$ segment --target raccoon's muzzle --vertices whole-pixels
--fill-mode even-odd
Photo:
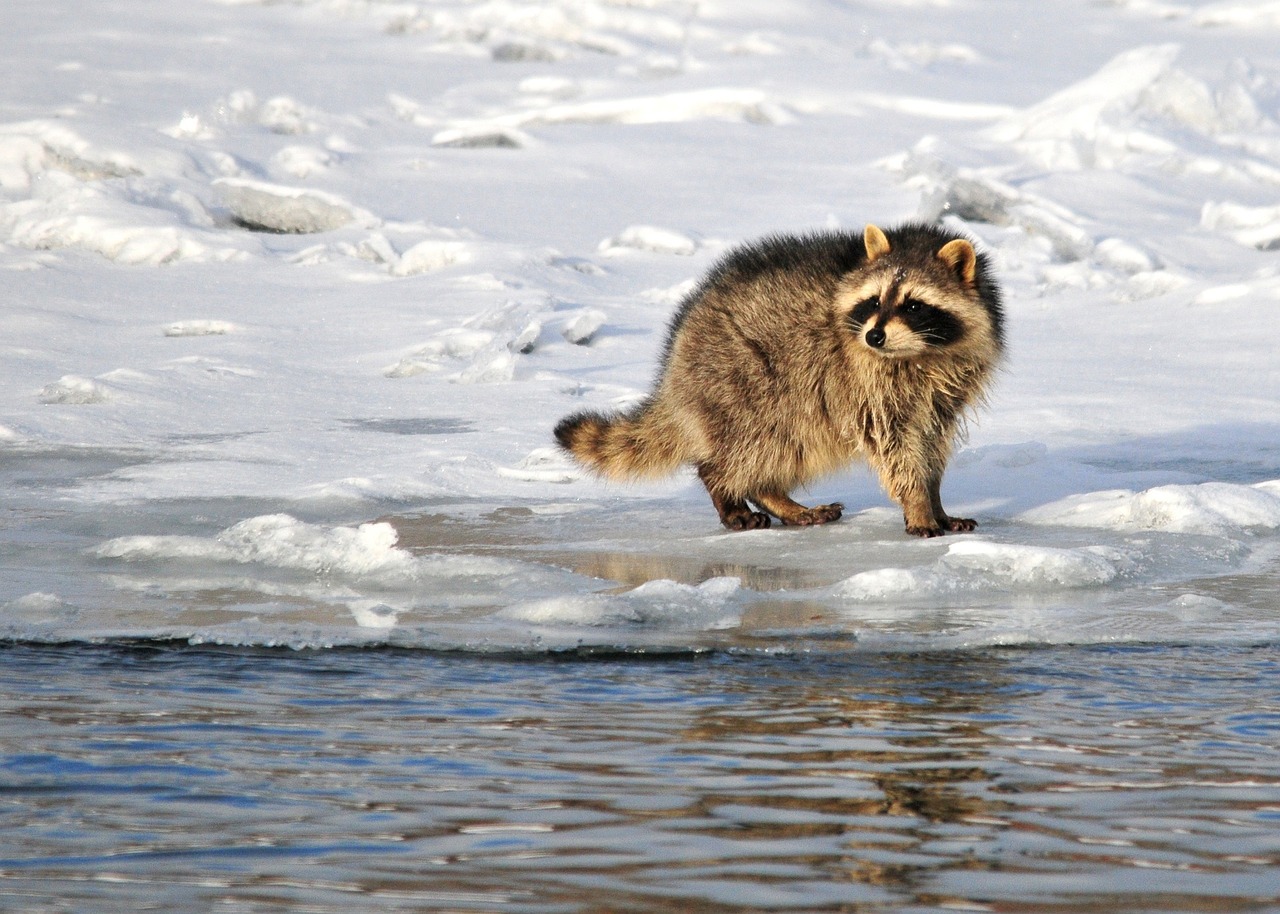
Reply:
[[[873,348],[878,349],[883,347],[887,339],[887,335],[883,329],[879,327],[873,327],[867,331],[864,337],[866,344]]]

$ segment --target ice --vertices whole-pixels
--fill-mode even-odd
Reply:
[[[1155,530],[1166,532],[1216,535],[1239,534],[1257,529],[1268,530],[1280,528],[1280,483],[1245,486],[1223,483],[1159,486],[1140,492],[1117,490],[1080,494],[1038,508],[1023,515],[1024,520],[1037,524],[1088,527],[1126,531]]]
[[[39,393],[39,401],[44,404],[85,405],[103,403],[111,399],[111,394],[108,387],[96,380],[72,375],[65,375],[57,381],[42,388]]]
[[[1033,106],[1008,118],[991,129],[991,136],[998,141],[1017,144],[1027,155],[1046,167],[1057,169],[1110,164],[1111,159],[1097,160],[1097,154],[1103,146],[1119,145],[1123,148],[1145,140],[1140,135],[1112,136],[1117,123],[1137,109],[1147,91],[1169,72],[1181,49],[1176,43],[1135,48],[1119,54],[1089,78],[1080,81]],[[1094,152],[1084,159],[1079,156],[1086,144],[1093,144]]]
[[[608,316],[598,309],[586,309],[575,316],[566,325],[562,334],[567,341],[576,345],[585,345],[589,343],[605,323]]]
[[[470,258],[466,244],[461,242],[437,240],[433,239],[419,242],[404,252],[392,266],[393,275],[404,277],[441,270],[459,263],[466,263]]]
[[[252,230],[293,234],[311,234],[332,231],[353,221],[372,222],[372,217],[359,211],[335,195],[313,190],[275,185],[247,179],[221,178],[214,182],[235,220],[243,226]]]
[[[506,619],[543,625],[628,625],[660,628],[673,625],[686,629],[713,629],[731,627],[737,624],[739,612],[735,607],[735,598],[740,592],[740,582],[735,578],[714,578],[695,587],[668,580],[652,580],[621,595],[594,595],[571,598],[556,598],[510,607],[500,614]]]
[[[836,585],[833,590],[838,598],[853,601],[880,601],[934,599],[965,592],[988,591],[996,589],[1030,591],[1052,588],[1075,588],[1099,586],[1115,580],[1131,562],[1125,554],[1105,547],[1088,547],[1069,549],[994,543],[977,540],[968,540],[950,545],[946,553],[931,566],[917,569],[887,568],[862,572]]]
[[[312,0],[172,5],[74,2],[0,12],[0,261],[0,478],[8,503],[0,554],[0,631],[14,638],[182,637],[244,643],[382,643],[471,650],[630,649],[914,649],[1051,641],[1262,639],[1278,637],[1273,594],[1280,579],[1280,324],[1270,318],[1280,300],[1280,73],[1275,2],[1131,2],[1081,5],[695,4],[683,0],[383,3]],[[844,502],[845,518],[828,528],[725,534],[691,469],[665,481],[624,487],[587,474],[554,445],[554,423],[578,409],[629,409],[651,390],[672,314],[726,247],[767,234],[890,223],[937,218],[974,237],[1004,283],[1010,353],[985,409],[976,412],[942,483],[947,510],[979,520],[977,534],[915,541],[869,471],[855,466],[794,495],[805,503]]]
[[[387,523],[366,523],[355,528],[343,527],[324,528],[302,522],[286,515],[270,515],[245,520],[225,530],[213,539],[176,536],[137,536],[112,539],[97,548],[98,557],[134,561],[169,559],[202,560],[218,563],[261,564],[271,567],[350,575],[400,575],[409,573],[414,561],[411,555],[395,547],[398,534]]]

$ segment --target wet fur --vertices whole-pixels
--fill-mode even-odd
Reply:
[[[724,524],[733,530],[767,527],[771,516],[793,525],[821,524],[840,518],[841,504],[808,508],[791,500],[790,491],[860,458],[873,466],[890,496],[902,506],[908,533],[924,536],[974,529],[975,521],[948,516],[940,501],[939,484],[967,410],[981,401],[1003,349],[1001,300],[986,257],[961,236],[934,225],[910,224],[885,232],[870,225],[862,235],[841,232],[771,237],[739,248],[720,260],[681,305],[671,324],[655,389],[638,408],[615,415],[584,411],[562,420],[554,430],[558,442],[584,465],[606,477],[624,479],[666,476],[683,464],[694,464]]]

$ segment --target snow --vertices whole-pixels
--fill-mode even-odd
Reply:
[[[229,562],[330,573],[366,576],[373,574],[402,573],[414,563],[410,554],[394,548],[398,536],[388,523],[366,523],[355,528],[343,527],[321,529],[285,515],[271,515],[247,519],[222,532],[213,540],[184,536],[135,536],[116,538],[105,543],[95,551],[98,557],[131,561],[146,559],[193,559],[212,563]]]
[[[0,477],[7,495],[0,555],[0,634],[16,638],[170,637],[266,644],[382,643],[477,650],[576,648],[826,650],[1056,642],[1276,640],[1280,563],[1280,69],[1278,4],[1133,0],[1079,5],[738,3],[462,0],[233,0],[167,4],[8,4],[0,14],[0,289]],[[889,223],[942,218],[974,235],[994,258],[1007,298],[1010,360],[943,482],[949,508],[981,522],[977,535],[913,541],[867,471],[855,467],[796,497],[846,503],[846,518],[829,528],[725,534],[692,474],[626,487],[595,481],[552,447],[554,422],[576,409],[628,407],[651,385],[671,311],[729,246],[768,233]]]
[[[1148,530],[1215,535],[1243,535],[1253,530],[1272,530],[1280,528],[1280,481],[1252,486],[1212,483],[1159,486],[1140,492],[1121,490],[1094,492],[1070,497],[1026,512],[1022,517],[1030,523],[1085,527],[1125,531]]]

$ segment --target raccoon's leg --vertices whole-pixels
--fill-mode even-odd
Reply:
[[[952,517],[947,514],[942,505],[940,493],[941,474],[931,480],[929,490],[933,513],[935,519],[943,531],[950,532],[971,532],[976,529],[977,523],[974,519]]]
[[[707,490],[724,526],[736,531],[768,528],[772,524],[768,514],[752,510],[744,499],[726,495],[720,480],[720,472],[711,464],[699,464],[698,475]]]
[[[805,526],[823,524],[839,520],[842,514],[843,504],[835,503],[808,508],[792,500],[787,493],[775,490],[758,492],[752,495],[751,500],[789,526]]]
[[[943,535],[947,530],[934,513],[929,499],[926,494],[923,499],[916,497],[911,497],[905,501],[900,501],[903,505],[906,532],[910,535],[928,538]]]
[[[895,449],[868,456],[868,460],[877,471],[884,487],[892,499],[902,506],[906,532],[911,535],[925,537],[942,536],[946,530],[937,513],[941,506],[933,498],[933,475],[909,449]]]

